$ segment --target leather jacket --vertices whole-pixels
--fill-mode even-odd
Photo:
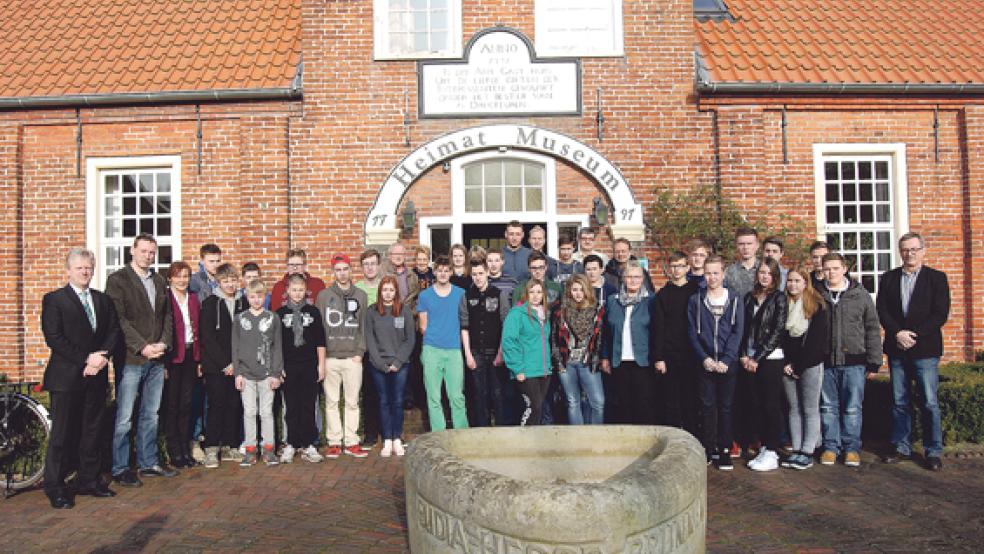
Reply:
[[[785,330],[787,314],[787,301],[785,293],[776,289],[766,297],[756,313],[754,309],[756,300],[752,291],[745,296],[745,324],[741,350],[744,356],[750,341],[755,355],[750,357],[758,363],[766,358],[777,348],[781,347],[781,339]]]

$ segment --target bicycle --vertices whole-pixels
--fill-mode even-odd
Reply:
[[[38,382],[22,382],[0,383],[0,485],[6,497],[33,486],[41,480],[44,470],[45,456],[51,425],[51,421],[47,409],[29,394]]]

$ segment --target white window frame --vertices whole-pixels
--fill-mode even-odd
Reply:
[[[105,207],[102,176],[105,171],[121,170],[168,169],[171,174],[171,235],[170,240],[158,238],[159,244],[172,247],[172,260],[182,260],[181,185],[181,157],[177,155],[162,155],[158,156],[112,157],[91,157],[86,160],[86,239],[87,248],[96,254],[96,270],[92,285],[99,289],[103,289],[105,285],[104,270],[106,266],[104,237],[105,231]]]
[[[554,9],[568,6],[570,0],[535,0],[535,36],[536,52],[538,57],[624,57],[624,31],[623,0],[592,0],[593,4],[608,4],[611,16],[611,44],[610,49],[601,49],[590,45],[592,41],[586,40],[578,41],[576,50],[566,50],[558,48],[549,37],[548,27],[552,22],[556,22],[558,15]]]
[[[545,223],[547,236],[546,248],[548,255],[557,256],[558,229],[560,224],[575,224],[586,227],[589,222],[589,214],[558,214],[556,210],[556,162],[555,158],[518,150],[488,151],[459,157],[451,160],[450,165],[452,205],[452,213],[450,217],[421,217],[420,222],[420,243],[431,247],[430,228],[451,228],[451,244],[463,242],[463,224],[504,223],[514,220],[524,223]],[[464,166],[476,162],[499,160],[506,158],[520,160],[542,165],[544,169],[543,178],[543,210],[532,212],[527,211],[519,212],[508,211],[485,213],[465,212],[464,188],[465,176]]]
[[[826,240],[827,233],[831,231],[869,231],[882,229],[889,227],[892,234],[890,251],[892,258],[891,264],[894,268],[899,262],[896,241],[903,234],[909,231],[909,216],[906,147],[905,143],[846,143],[840,144],[820,143],[813,145],[817,234],[818,240]],[[829,227],[826,218],[825,161],[837,161],[841,158],[885,157],[889,157],[889,172],[891,192],[892,218],[890,225],[857,223],[853,224],[831,224],[837,227]],[[880,276],[876,276],[876,287]]]
[[[390,43],[389,27],[390,19],[389,0],[373,0],[374,52],[374,60],[404,60],[427,59],[461,58],[463,49],[462,40],[462,0],[447,0],[449,12],[448,45],[446,50],[438,51],[393,52]]]

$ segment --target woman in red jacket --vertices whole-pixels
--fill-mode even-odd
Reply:
[[[174,329],[174,347],[167,355],[165,399],[165,424],[168,454],[172,465],[177,468],[188,468],[197,465],[190,454],[190,442],[189,438],[192,390],[197,378],[201,376],[199,364],[200,358],[198,331],[200,304],[197,295],[189,293],[188,288],[192,269],[186,262],[178,261],[171,264],[167,273],[170,286],[168,295],[171,303]]]

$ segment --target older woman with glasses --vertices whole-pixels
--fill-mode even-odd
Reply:
[[[656,386],[656,372],[655,363],[663,357],[654,347],[662,344],[662,313],[655,294],[650,293],[643,283],[648,280],[644,270],[636,260],[627,260],[623,269],[621,286],[618,293],[607,297],[601,361],[602,372],[613,374],[618,406],[616,410],[618,423],[635,424],[655,424],[657,420]]]

